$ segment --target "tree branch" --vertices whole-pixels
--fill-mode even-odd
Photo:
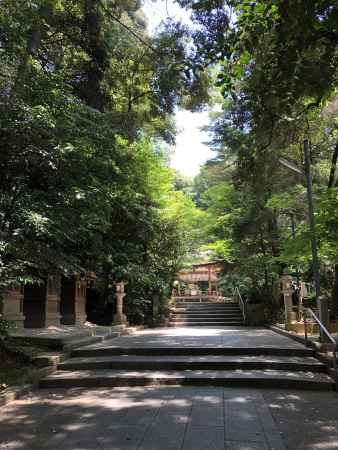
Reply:
[[[103,2],[99,0],[99,3],[103,10],[107,13],[110,18],[116,22],[127,31],[135,38],[141,43],[147,47],[153,52],[158,54],[161,55],[161,53],[157,51],[154,47],[147,42],[133,30],[128,26],[125,24],[118,18],[112,14],[110,10],[105,7],[102,3]]]

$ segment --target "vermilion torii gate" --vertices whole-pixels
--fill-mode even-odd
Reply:
[[[186,289],[182,289],[180,284],[174,292],[174,296],[197,296],[204,295],[220,297],[218,290],[218,274],[227,269],[227,264],[222,261],[214,261],[212,262],[198,264],[194,264],[191,269],[183,269],[178,274],[178,282],[187,284],[190,288]],[[205,291],[199,289],[199,284],[203,282],[207,284],[207,290]]]

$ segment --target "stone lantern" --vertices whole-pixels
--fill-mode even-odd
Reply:
[[[293,314],[292,307],[293,306],[292,301],[293,288],[292,285],[293,279],[291,275],[283,275],[281,279],[281,284],[282,289],[281,290],[284,298],[285,318],[285,329],[289,329],[293,318]]]
[[[126,294],[125,294],[124,290],[125,282],[121,281],[115,284],[116,306],[116,312],[114,315],[114,323],[125,324],[127,324],[127,318],[123,312],[123,300]]]

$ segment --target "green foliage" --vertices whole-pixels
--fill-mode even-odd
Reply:
[[[236,287],[238,288],[243,298],[247,298],[249,294],[251,286],[251,279],[243,277],[242,273],[232,272],[232,273],[221,275],[218,282],[219,283],[220,291],[226,296],[230,297],[234,295]]]
[[[324,269],[337,264],[338,228],[336,188],[337,184],[337,113],[336,90],[338,75],[337,30],[338,18],[334,2],[301,0],[297,2],[264,0],[255,2],[239,1],[198,1],[180,0],[181,6],[193,8],[192,17],[198,30],[193,35],[200,66],[208,67],[212,62],[218,70],[216,86],[224,97],[223,111],[213,118],[210,128],[215,158],[203,167],[201,173],[194,181],[196,203],[209,213],[208,237],[210,245],[217,249],[219,241],[231,244],[231,258],[241,279],[250,279],[252,297],[272,297],[275,281],[286,268],[311,273],[311,258],[310,235],[307,224],[307,205],[305,179],[281,165],[281,158],[290,160],[301,168],[303,164],[303,139],[311,139],[315,204],[319,250]]]
[[[9,331],[13,328],[9,322],[5,320],[0,317],[0,342],[5,339],[8,335]]]

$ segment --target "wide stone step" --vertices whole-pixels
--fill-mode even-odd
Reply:
[[[182,310],[184,311],[179,310],[175,309],[177,310],[171,310],[171,313],[175,315],[182,315],[201,316],[205,315],[208,316],[214,316],[218,315],[225,316],[233,314],[241,314],[241,312],[238,308],[238,310],[229,311],[225,310],[217,311],[190,311]]]
[[[225,316],[233,314],[241,314],[241,310],[239,309],[234,310],[230,311],[225,310],[213,311],[193,311],[181,310],[173,309],[175,310],[171,310],[171,313],[175,315],[180,315],[197,316],[195,317],[202,316],[215,316],[219,315],[221,316]]]
[[[234,326],[244,326],[244,322],[243,321],[235,320],[227,320],[225,321],[215,320],[213,321],[206,321],[190,322],[170,321],[169,324],[170,327],[180,327],[185,326],[192,327],[196,326],[203,327],[209,327],[209,328],[213,327]]]
[[[239,305],[237,304],[233,304],[215,303],[175,303],[175,306],[178,307],[197,308],[203,308],[205,309],[210,308],[228,308],[239,307]]]
[[[239,308],[238,304],[228,305],[220,303],[221,304],[213,303],[206,304],[202,303],[196,303],[192,304],[182,303],[176,303],[174,306],[177,308],[199,309],[210,309],[215,308],[225,309],[230,308],[228,309],[235,308]]]
[[[270,356],[299,356],[301,357],[314,356],[314,352],[312,349],[303,347],[296,348],[267,346],[261,347],[257,346],[253,347],[213,346],[208,345],[200,346],[183,346],[179,347],[161,346],[139,346],[122,347],[111,345],[102,345],[98,347],[74,349],[71,353],[71,357],[92,357],[105,356],[132,355],[155,356],[171,356],[175,355],[191,356],[226,355],[247,356],[251,355]]]
[[[177,309],[173,309],[170,311],[174,314],[215,314],[213,315],[220,314],[236,314],[241,313],[241,310],[237,308],[238,309],[230,309],[232,310],[224,309],[220,309],[200,310],[185,309],[181,308],[179,309],[175,308]]]
[[[238,310],[239,306],[237,305],[215,305],[217,304],[208,305],[198,304],[194,305],[178,304],[176,303],[175,307],[177,308],[196,309],[230,309],[237,308]]]
[[[238,356],[233,355],[227,356],[220,355],[196,356],[148,356],[128,355],[130,356],[90,357],[92,358],[78,357],[72,358],[58,365],[59,370],[68,371],[102,369],[129,370],[232,370],[241,369],[246,370],[269,369],[296,371],[326,372],[326,366],[314,357],[264,356],[252,356],[248,355]]]
[[[211,321],[209,322],[216,321],[230,321],[228,320],[242,321],[243,319],[244,318],[240,315],[219,316],[204,316],[198,317],[182,316],[178,316],[176,315],[172,317],[173,322],[174,321],[181,322],[200,322],[206,322]]]
[[[170,316],[175,320],[183,319],[202,320],[206,319],[215,320],[221,319],[219,320],[225,320],[235,318],[239,318],[243,319],[242,315],[238,313],[233,313],[229,314],[216,314],[212,315],[204,314],[199,315],[181,314],[177,314]]]
[[[130,371],[108,370],[90,370],[67,372],[69,371],[59,371],[45,378],[40,381],[40,387],[45,388],[97,387],[130,386],[173,385],[194,385],[223,386],[227,387],[240,386],[276,388],[323,390],[334,390],[334,382],[328,375],[321,373],[275,370],[268,370],[240,370],[218,371],[191,370],[179,371],[165,370],[167,371],[140,370]]]

